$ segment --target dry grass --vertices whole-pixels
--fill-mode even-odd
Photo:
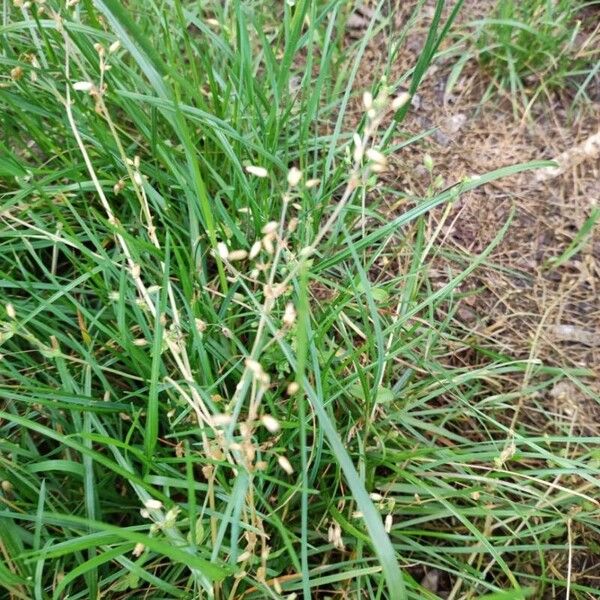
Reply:
[[[600,271],[600,240],[596,227],[580,250],[554,269],[551,262],[564,252],[600,200],[600,162],[592,155],[564,170],[559,176],[539,182],[535,173],[527,172],[487,185],[462,196],[447,215],[442,208],[432,213],[430,227],[432,231],[445,219],[442,227],[445,250],[431,270],[443,280],[457,267],[447,257],[454,251],[458,257],[481,253],[509,217],[513,218],[509,232],[485,265],[465,284],[463,292],[480,292],[464,298],[456,316],[471,345],[474,335],[482,347],[524,358],[538,359],[549,365],[586,368],[592,371],[600,364],[600,307],[597,300]],[[405,139],[426,129],[435,129],[430,137],[397,152],[391,159],[386,185],[418,195],[426,194],[433,180],[422,160],[428,154],[434,163],[433,178],[441,178],[442,186],[449,186],[467,177],[509,165],[538,159],[553,159],[582,144],[599,130],[599,104],[593,104],[570,110],[567,97],[558,93],[536,105],[526,116],[516,119],[511,102],[501,95],[482,103],[489,81],[473,61],[464,69],[450,95],[445,94],[446,84],[456,60],[443,58],[430,69],[419,90],[418,99],[404,123]],[[567,381],[565,385],[545,397],[551,420],[566,415],[587,430],[598,431],[598,406]],[[413,65],[429,26],[431,13],[426,10],[412,29],[402,52],[391,66],[389,79],[393,81]],[[368,46],[358,77],[358,87],[370,87],[374,73],[381,69],[381,49],[387,42],[383,33]],[[490,2],[466,2],[459,18],[464,23],[489,14]],[[400,9],[394,17],[399,27],[408,20],[408,9]],[[588,378],[592,391],[600,392],[598,378]],[[349,120],[360,118],[359,104],[348,115]],[[389,207],[390,216],[405,208],[404,204]]]

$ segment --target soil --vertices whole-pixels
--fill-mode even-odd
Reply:
[[[464,363],[473,360],[473,339],[479,348],[564,369],[579,369],[578,384],[566,377],[551,384],[541,393],[519,399],[519,425],[542,432],[568,430],[588,435],[600,435],[600,259],[600,234],[596,226],[578,251],[558,265],[552,263],[566,251],[590,215],[600,206],[600,152],[567,168],[557,177],[540,177],[536,171],[526,171],[463,194],[446,215],[443,206],[430,214],[430,232],[441,224],[440,248],[444,248],[428,267],[431,279],[442,284],[460,271],[460,264],[444,255],[474,256],[485,250],[508,219],[512,219],[507,233],[486,261],[461,288],[461,292],[473,291],[461,300],[455,323],[463,333],[464,347],[455,344],[451,360]],[[438,61],[427,73],[395,143],[433,128],[432,135],[392,155],[384,183],[415,197],[426,195],[433,179],[440,177],[445,188],[468,176],[480,175],[499,168],[535,160],[551,160],[600,132],[600,86],[591,92],[592,103],[573,105],[573,95],[563,89],[539,98],[527,113],[516,111],[511,99],[498,90],[487,100],[482,100],[492,81],[475,60],[468,61],[450,95],[446,91],[447,82],[457,58]],[[395,82],[415,64],[427,32],[433,5],[430,1],[405,43],[388,79]],[[388,40],[382,32],[367,48],[356,82],[356,90],[372,89],[375,75],[382,72],[382,56],[386,56]],[[573,578],[594,587],[600,580],[600,561],[584,553],[573,557]],[[464,24],[488,14],[494,2],[466,0],[458,21]],[[368,26],[370,14],[368,3],[352,16],[349,43],[359,39],[361,28]],[[414,3],[404,3],[393,13],[397,28],[403,27]],[[530,382],[528,373],[519,380],[506,378],[507,391],[524,390]],[[358,92],[350,125],[359,122],[363,111]],[[389,205],[390,218],[398,215],[411,203]],[[565,556],[556,556],[556,572],[566,572]],[[423,163],[428,154],[434,163],[433,178]],[[444,585],[436,586],[443,597]]]
[[[461,291],[478,291],[463,299],[458,313],[459,325],[471,342],[476,335],[479,345],[520,359],[539,360],[547,365],[580,369],[588,389],[587,395],[568,380],[561,381],[543,398],[551,415],[570,420],[575,428],[600,433],[600,403],[600,379],[597,367],[600,362],[600,237],[596,226],[579,251],[556,267],[552,263],[565,252],[594,209],[600,205],[600,155],[595,155],[567,169],[561,175],[541,181],[536,171],[527,171],[481,187],[460,197],[441,227],[445,254],[478,255],[489,245],[508,219],[512,219],[507,235]],[[423,163],[426,153],[434,163],[433,178],[441,177],[443,188],[458,182],[464,177],[483,174],[499,168],[535,160],[551,160],[600,132],[600,103],[572,104],[572,95],[563,89],[539,98],[527,113],[515,111],[515,103],[499,90],[483,102],[491,81],[475,60],[468,61],[450,94],[446,93],[448,79],[457,57],[438,60],[426,74],[396,142],[433,128],[432,135],[397,152],[391,159],[385,183],[418,196],[426,194],[433,180]],[[428,3],[401,50],[387,80],[395,81],[415,64],[429,25],[433,3]],[[367,46],[355,86],[360,90],[372,88],[374,75],[382,72],[381,58],[388,40],[383,32]],[[495,3],[467,0],[460,14],[458,27],[487,14]],[[351,16],[349,40],[356,41],[371,15],[368,3]],[[459,273],[457,264],[440,258],[429,267],[433,277]],[[393,13],[398,29],[406,22],[412,9],[404,4]],[[430,215],[433,232],[444,212],[443,207]],[[349,119],[359,120],[362,110],[358,99]],[[399,204],[389,207],[391,217],[407,207]]]

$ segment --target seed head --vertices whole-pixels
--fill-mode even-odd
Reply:
[[[265,178],[268,176],[268,172],[266,168],[259,166],[249,165],[245,167],[245,170],[250,174],[260,178]]]
[[[396,111],[406,104],[410,99],[410,93],[404,92],[396,96],[392,101],[391,106],[392,110]]]
[[[278,223],[275,221],[271,221],[264,225],[261,231],[264,235],[272,235],[276,234],[278,227]]]
[[[292,466],[287,458],[283,456],[279,456],[278,459],[278,463],[281,468],[289,475],[293,474],[294,470]]]
[[[249,255],[249,259],[252,260],[257,257],[261,250],[262,246],[261,241],[255,241],[250,250]]]
[[[384,527],[386,532],[390,534],[393,524],[393,518],[392,514],[388,514],[385,518]]]
[[[244,250],[235,250],[231,252],[230,251],[228,259],[232,262],[244,260],[248,257],[248,252]]]
[[[290,328],[294,325],[296,318],[296,311],[294,306],[291,302],[286,304],[286,305],[283,317],[283,323],[285,327]]]
[[[88,81],[78,81],[80,82],[75,82],[73,85],[73,89],[76,91],[90,92],[94,87],[93,83],[92,83]]]
[[[158,500],[150,498],[144,502],[145,509],[150,510],[160,510],[163,506],[162,502]]]
[[[225,243],[221,242],[220,241],[217,245],[217,252],[219,256],[222,260],[227,260],[229,255],[229,251]]]
[[[288,171],[287,179],[289,186],[293,188],[297,186],[300,181],[302,177],[302,171],[295,167],[293,167]]]
[[[270,415],[266,414],[262,416],[261,421],[262,425],[271,433],[275,433],[280,430],[280,425],[277,419]]]

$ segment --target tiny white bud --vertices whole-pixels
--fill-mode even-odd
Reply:
[[[149,510],[160,510],[163,506],[162,502],[158,500],[150,498],[144,502],[144,504],[145,508]]]
[[[248,173],[257,177],[264,178],[268,176],[268,170],[263,167],[251,165],[249,165],[245,167],[245,169]]]
[[[248,252],[244,250],[235,250],[230,252],[228,257],[229,261],[240,261],[246,259],[248,256]]]
[[[135,546],[132,552],[132,556],[138,557],[142,554],[145,548],[145,545],[140,542],[135,545]]]
[[[354,160],[358,162],[362,159],[364,151],[362,140],[358,134],[354,132],[353,139],[355,147],[354,149],[353,156]]]
[[[371,92],[369,91],[365,91],[362,98],[364,109],[368,111],[372,109],[373,105],[373,96]]]
[[[271,433],[275,433],[280,430],[280,425],[277,419],[270,415],[263,415],[261,419],[262,425]]]
[[[287,387],[287,388],[286,392],[288,396],[292,396],[298,392],[300,388],[299,384],[296,382],[291,382]]]
[[[377,164],[384,166],[386,163],[386,158],[384,154],[373,148],[369,148],[366,152],[367,158]]]
[[[289,475],[293,474],[294,470],[292,466],[287,458],[283,456],[279,456],[278,459],[278,463],[281,468]]]
[[[111,44],[110,45],[108,50],[110,54],[114,53],[119,50],[119,49],[121,45],[119,39]]]
[[[229,251],[225,243],[221,242],[220,241],[217,245],[217,252],[220,258],[226,261],[229,255]]]
[[[80,82],[75,82],[73,85],[73,89],[76,91],[81,91],[88,92],[92,90],[94,86],[91,82],[85,81],[78,81]]]
[[[278,223],[275,221],[270,221],[261,229],[262,233],[266,235],[271,235],[275,234],[278,228]]]
[[[143,183],[143,179],[140,172],[138,171],[134,171],[133,175],[133,179],[136,184],[136,185],[141,186]]]
[[[8,317],[12,319],[16,319],[16,312],[12,303],[8,303],[5,307],[6,312]]]
[[[410,93],[404,92],[394,98],[391,104],[391,108],[395,111],[399,109],[405,105],[410,99]]]
[[[283,317],[283,324],[288,328],[293,326],[295,322],[296,318],[296,311],[294,306],[291,302],[286,304],[286,305]]]
[[[262,246],[261,241],[255,241],[250,250],[249,255],[250,260],[252,260],[257,257],[261,250]]]
[[[384,526],[386,533],[390,533],[393,525],[393,518],[391,514],[388,514],[385,518]]]
[[[320,184],[320,179],[315,179],[317,178],[313,179],[310,179],[306,181],[305,187],[309,189],[313,188]]]
[[[287,176],[287,180],[290,187],[296,187],[300,181],[302,177],[302,171],[295,167],[292,167],[289,171]]]
[[[372,500],[377,502],[382,500],[383,498],[383,496],[381,494],[377,493],[372,493],[371,492],[370,497]]]
[[[233,421],[231,415],[223,414],[216,414],[212,416],[212,425],[215,427],[221,427],[229,424]]]

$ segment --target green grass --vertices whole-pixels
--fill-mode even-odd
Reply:
[[[559,597],[567,588],[573,599],[594,597],[591,583],[567,578],[569,557],[592,552],[597,539],[597,438],[575,436],[567,423],[547,418],[542,394],[558,380],[587,374],[515,360],[480,345],[454,319],[462,283],[477,268],[488,263],[494,244],[479,257],[460,257],[443,287],[431,280],[428,265],[442,249],[427,222],[429,210],[452,203],[462,192],[534,165],[508,167],[418,199],[379,185],[372,163],[355,150],[357,145],[388,152],[407,108],[389,110],[398,82],[373,78],[375,109],[353,132],[344,129],[349,101],[363,93],[353,85],[360,58],[370,39],[379,32],[403,38],[380,5],[362,39],[345,49],[338,29],[351,7],[343,1],[192,3],[169,0],[122,4],[116,0],[82,0],[70,9],[52,1],[20,7],[3,4],[0,101],[3,135],[0,165],[0,398],[0,585],[9,598],[286,598],[290,597],[435,598],[421,583],[424,571],[434,569],[453,583],[453,598]],[[411,75],[416,87],[447,31],[440,3],[426,45]],[[457,345],[475,353],[473,364],[455,366],[447,359]],[[383,195],[406,208],[391,220],[378,208]],[[262,252],[252,259],[232,252],[250,251],[258,239]],[[521,418],[523,398],[540,423]],[[302,181],[287,183],[292,165],[303,171]],[[266,168],[266,178],[249,173],[248,165]]]
[[[575,104],[589,100],[589,95],[597,85],[600,66],[600,47],[597,28],[597,2],[587,2],[583,0],[498,0],[497,5],[489,14],[480,19],[470,22],[459,45],[463,45],[462,54],[457,61],[451,81],[456,81],[468,60],[475,58],[492,81],[485,97],[489,98],[498,93],[509,96],[516,106],[528,109],[538,100],[559,92]]]

